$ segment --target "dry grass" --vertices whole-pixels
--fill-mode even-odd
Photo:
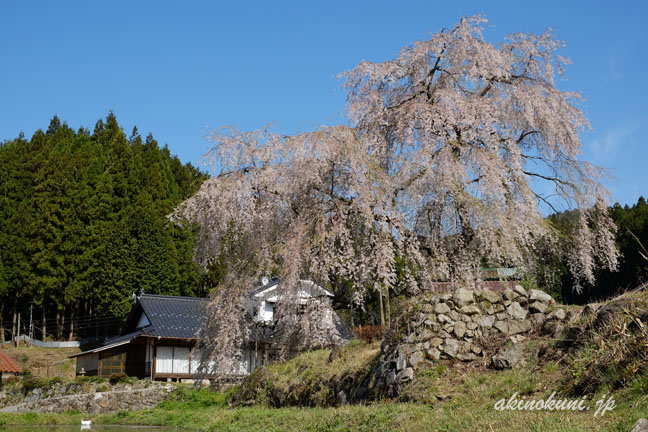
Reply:
[[[645,380],[641,378],[648,373],[648,296],[647,292],[639,292],[623,296],[606,306],[608,312],[597,318],[593,315],[581,317],[574,327],[568,330],[565,336],[567,340],[564,344],[568,353],[564,360],[565,364],[569,365],[570,371],[565,381],[566,388],[573,394],[585,394],[598,391],[600,389],[616,390],[636,385],[637,380]]]
[[[75,372],[76,360],[67,357],[79,352],[79,348],[42,348],[34,346],[30,347],[22,345],[15,347],[7,345],[2,349],[25,371],[29,371],[32,375],[45,378],[59,377],[63,379],[75,379]]]
[[[330,382],[339,378],[344,375],[367,370],[370,364],[378,355],[380,351],[380,342],[367,342],[355,340],[349,345],[341,348],[333,355],[333,359],[329,361],[331,354],[331,349],[318,350],[305,353],[287,362],[274,365],[269,369],[275,385],[287,387],[297,382],[306,380],[313,381]]]
[[[561,380],[569,370],[557,362],[540,362],[531,358],[526,366],[518,370],[494,371],[474,364],[445,362],[427,365],[417,371],[417,380],[403,392],[398,400],[383,401],[370,404],[348,405],[340,407],[295,407],[273,408],[262,405],[232,408],[224,406],[224,397],[195,393],[189,389],[152,410],[133,412],[124,411],[109,415],[92,416],[96,424],[117,424],[173,426],[191,430],[218,431],[268,430],[273,431],[367,431],[382,430],[405,431],[543,431],[629,431],[638,417],[648,417],[648,399],[644,392],[631,388],[619,390],[613,393],[618,406],[603,417],[594,417],[593,410],[580,412],[512,411],[496,411],[493,406],[498,400],[509,397],[516,391],[528,399],[543,399],[556,390],[560,395]],[[329,363],[330,351],[321,350],[304,354],[284,364],[276,364],[267,368],[267,378],[280,380],[282,389],[290,390],[292,386],[304,380],[316,379],[320,382],[347,374],[349,370],[359,371],[366,367],[378,353],[379,344],[355,343],[342,350]],[[78,424],[79,415],[74,413],[54,415],[29,413],[25,414],[0,414],[0,427],[15,424]],[[538,349],[538,341],[531,340],[525,343],[530,353]],[[599,391],[588,398],[591,404],[603,395]]]
[[[370,342],[380,340],[382,339],[386,331],[386,327],[378,325],[367,325],[363,326],[359,326],[352,329],[351,332],[353,335],[362,340]]]

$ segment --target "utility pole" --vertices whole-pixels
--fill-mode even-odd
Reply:
[[[19,346],[20,328],[21,319],[21,315],[22,314],[18,313],[17,328],[17,335],[15,343],[16,348],[17,347]]]
[[[33,303],[31,303],[30,308],[30,314],[29,333],[29,346],[33,345],[32,344],[33,332],[33,322],[32,315],[33,307]]]

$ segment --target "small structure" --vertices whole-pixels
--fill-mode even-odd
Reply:
[[[20,374],[22,371],[18,365],[0,348],[0,388],[2,384],[3,374],[10,374],[13,376]]]
[[[279,284],[279,279],[275,278],[271,280],[264,278],[261,286],[248,292],[248,315],[256,322],[272,322],[274,319],[275,306],[279,300],[278,290]],[[327,301],[335,296],[332,293],[310,280],[299,280],[297,289],[295,302],[301,306],[305,306],[309,302],[314,300]]]
[[[127,320],[121,335],[105,341],[103,345],[71,356],[77,358],[76,375],[109,377],[119,373],[155,380],[192,380],[198,377],[202,352],[198,349],[192,350],[199,341],[196,335],[207,318],[208,299],[187,297],[142,294],[137,300]],[[279,279],[264,279],[260,287],[248,291],[246,309],[241,316],[250,335],[239,342],[240,355],[232,370],[221,371],[210,361],[208,374],[200,373],[200,378],[246,375],[267,362],[278,358],[275,347],[283,347],[287,345],[283,335],[291,334],[296,343],[292,343],[289,354],[306,349],[345,343],[349,337],[348,328],[332,309],[331,302],[333,294],[310,280],[299,280],[294,299],[282,299],[278,291]],[[297,313],[287,319],[277,321],[275,308],[282,300],[294,306]],[[316,323],[316,328],[309,327],[312,322]],[[315,319],[304,319],[316,315]]]
[[[279,279],[268,280],[264,278],[261,286],[248,292],[247,314],[244,318],[248,328],[249,337],[243,341],[239,371],[249,373],[271,361],[286,359],[302,351],[344,344],[350,339],[350,330],[334,311],[332,305],[333,294],[311,280],[298,280],[295,288],[289,298],[282,298],[279,289],[280,283]],[[288,311],[277,314],[276,307],[288,307]]]
[[[205,319],[208,299],[188,297],[143,294],[137,300],[126,322],[122,335],[105,341],[102,346],[70,356],[77,358],[76,373],[92,376],[108,377],[113,374],[121,373],[142,378],[179,380],[192,379],[195,375],[198,365],[196,360],[192,361],[190,354],[192,348],[197,342],[196,333]]]

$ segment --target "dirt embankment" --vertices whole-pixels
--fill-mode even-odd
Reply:
[[[524,369],[527,374],[546,374],[545,368],[555,370],[552,383],[556,391],[573,395],[590,393],[609,388],[613,390],[643,384],[648,390],[648,356],[645,349],[648,343],[648,293],[640,292],[627,295],[604,304],[593,304],[581,307],[559,305],[539,291],[526,291],[520,287],[503,293],[458,293],[420,299],[390,330],[382,344],[354,341],[349,346],[332,351],[320,350],[303,354],[285,363],[271,365],[252,374],[233,395],[231,402],[236,405],[261,403],[276,407],[289,406],[336,406],[351,402],[398,398],[409,400],[415,395],[422,395],[446,387],[442,381],[435,381],[439,370],[450,368],[460,374],[469,369],[473,375],[483,373],[484,380],[493,380],[499,369]]]

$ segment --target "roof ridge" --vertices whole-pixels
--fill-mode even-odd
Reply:
[[[195,300],[200,301],[204,300],[208,300],[210,299],[206,297],[202,297],[180,296],[168,295],[154,294],[150,294],[144,293],[139,297],[159,298],[173,300]]]

